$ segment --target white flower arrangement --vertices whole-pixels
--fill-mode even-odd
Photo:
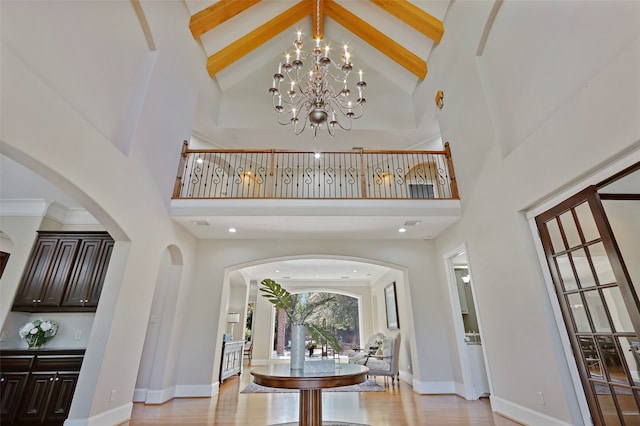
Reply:
[[[23,325],[19,330],[19,334],[21,338],[26,340],[30,348],[43,346],[45,342],[55,336],[58,330],[58,325],[54,321],[43,319],[36,319],[38,320],[31,321]]]
[[[383,340],[379,338],[376,338],[375,340],[375,344],[379,347],[383,344]]]

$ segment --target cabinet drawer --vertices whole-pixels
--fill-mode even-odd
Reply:
[[[0,361],[0,370],[5,372],[24,371],[28,371],[32,368],[35,357],[32,355],[26,355],[22,356],[3,356]]]
[[[83,356],[37,356],[32,367],[32,371],[79,371],[83,360]]]

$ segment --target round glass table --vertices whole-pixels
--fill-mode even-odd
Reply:
[[[277,388],[294,389],[300,389],[299,410],[299,426],[322,426],[322,389],[358,384],[364,382],[369,371],[367,367],[355,364],[336,364],[335,370],[331,372],[305,372],[301,370],[291,370],[289,364],[277,364],[268,366],[256,367],[251,370],[255,383],[264,386]]]

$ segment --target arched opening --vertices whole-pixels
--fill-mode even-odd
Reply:
[[[406,268],[372,259],[340,256],[320,255],[307,255],[263,259],[252,261],[230,267],[227,270],[221,304],[219,337],[221,341],[229,326],[225,324],[227,313],[234,303],[232,299],[238,298],[230,293],[233,287],[231,277],[239,273],[246,284],[244,306],[252,305],[252,365],[262,365],[281,362],[274,354],[274,350],[276,314],[272,304],[260,294],[259,283],[266,278],[271,278],[293,293],[316,291],[334,293],[349,296],[357,299],[359,303],[358,316],[358,341],[363,342],[370,336],[377,332],[394,335],[401,331],[387,329],[384,301],[384,287],[395,281],[398,289],[399,305],[403,307],[400,311],[400,323],[405,324],[402,332],[406,337],[401,355],[402,363],[411,366],[411,343],[413,333],[410,306],[407,302],[410,298],[408,278]],[[247,317],[246,308],[240,311],[240,323],[244,323]],[[335,274],[329,277],[329,271]]]
[[[173,390],[175,390],[178,355],[180,344],[181,333],[175,333],[173,329],[175,322],[180,281],[182,274],[182,254],[177,246],[168,246],[163,253],[157,277],[153,300],[149,316],[145,341],[140,363],[134,394],[134,402],[142,402],[156,404],[163,403],[174,397]]]

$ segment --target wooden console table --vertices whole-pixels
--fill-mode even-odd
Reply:
[[[334,372],[328,373],[307,373],[297,370],[291,370],[289,364],[278,364],[270,366],[258,367],[251,370],[255,383],[264,386],[277,388],[300,389],[299,408],[299,426],[322,426],[322,389],[357,384],[364,382],[369,371],[367,367],[355,364],[337,364]]]

